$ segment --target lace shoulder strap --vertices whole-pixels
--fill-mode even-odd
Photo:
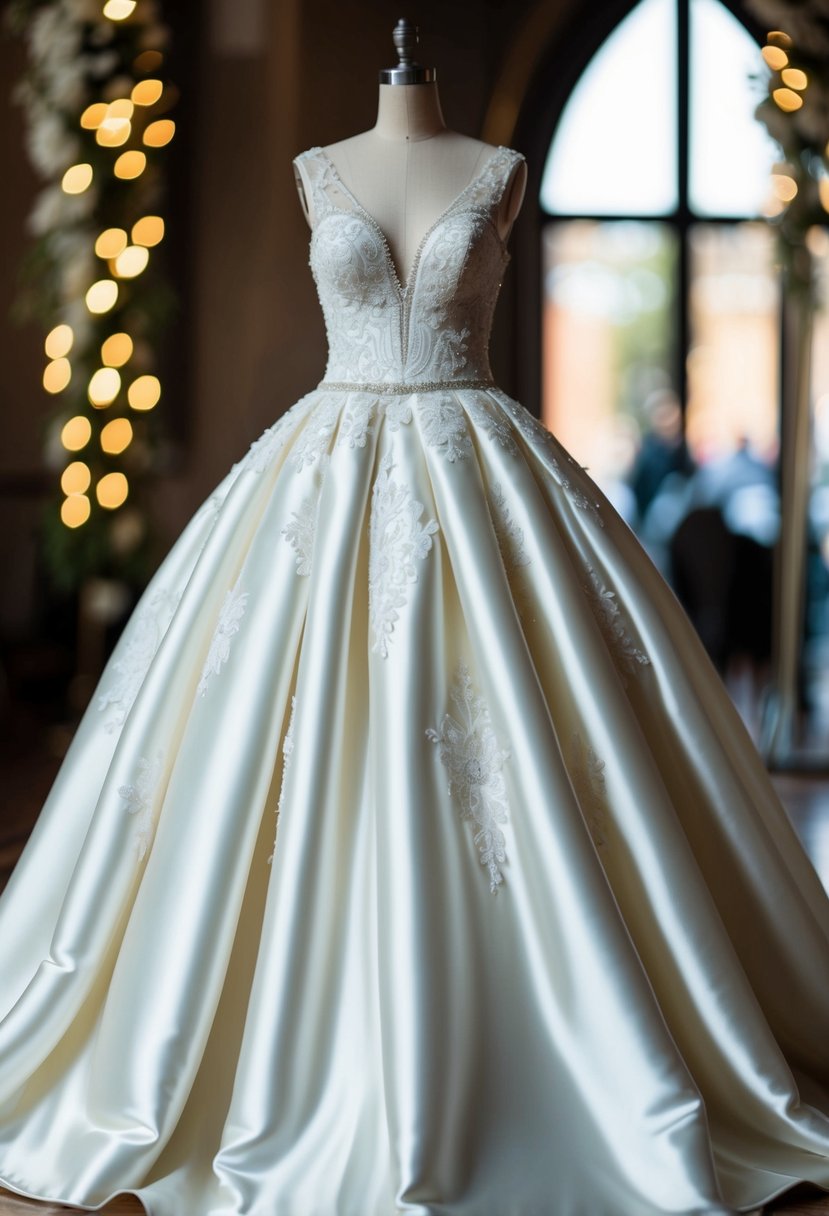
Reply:
[[[336,210],[347,211],[354,210],[354,200],[343,187],[333,163],[326,155],[321,147],[315,146],[294,157],[292,162],[302,182],[314,227],[326,215]]]
[[[479,206],[487,210],[493,215],[497,213],[509,182],[518,163],[526,159],[521,152],[499,145],[469,187],[469,196],[465,196],[467,203],[471,202],[473,206]]]

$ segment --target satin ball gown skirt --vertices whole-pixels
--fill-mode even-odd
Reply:
[[[490,379],[485,343],[506,256],[494,213],[519,153],[501,148],[423,239],[411,279],[401,285],[382,234],[315,148],[298,157],[314,207],[311,259],[329,334],[327,378],[261,434],[189,520],[127,621],[0,904],[0,1183],[21,1194],[97,1209],[118,1192],[135,1193],[153,1216],[647,1216],[747,1211],[801,1181],[829,1186],[829,902],[739,718],[682,609],[621,517],[552,435]]]

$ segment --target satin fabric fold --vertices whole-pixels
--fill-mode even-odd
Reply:
[[[433,397],[313,391],[207,497],[158,569],[108,663],[0,906],[0,1182],[16,1192],[96,1209],[118,1192],[134,1192],[154,1216],[389,1216],[394,1212],[459,1216],[643,1216],[750,1210],[801,1180],[829,1187],[829,903],[741,722],[684,613],[627,527],[583,471],[501,389],[450,392],[465,431],[433,430]],[[355,438],[351,426],[370,396],[371,424]]]

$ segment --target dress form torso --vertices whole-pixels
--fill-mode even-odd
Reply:
[[[342,178],[383,231],[402,281],[407,281],[420,239],[430,226],[468,184],[496,150],[490,145],[446,128],[435,82],[413,85],[380,85],[378,115],[376,127],[323,149]],[[499,236],[505,240],[522,204],[526,180],[526,163],[520,161],[504,193],[498,217]],[[314,220],[299,173],[295,174],[303,210],[310,226]]]

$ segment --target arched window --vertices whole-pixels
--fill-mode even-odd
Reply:
[[[543,413],[546,423],[607,490],[634,524],[648,505],[644,498],[637,504],[624,483],[643,433],[679,426],[679,405],[685,408],[686,435],[692,457],[699,463],[747,444],[760,459],[774,460],[779,428],[779,286],[772,233],[762,217],[774,207],[769,180],[777,149],[753,115],[763,85],[750,79],[764,70],[756,41],[721,0],[640,0],[600,46],[573,88],[555,127],[541,181],[543,287],[542,306]]]

